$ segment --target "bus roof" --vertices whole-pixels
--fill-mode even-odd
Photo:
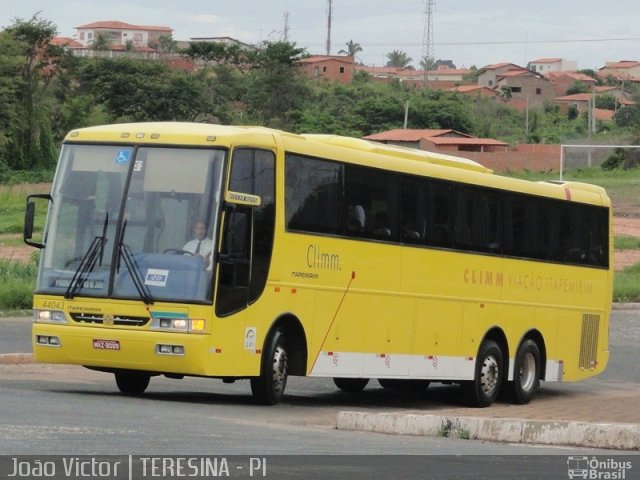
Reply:
[[[486,173],[492,173],[492,170],[474,161],[463,158],[394,145],[388,145],[366,140],[334,135],[308,134],[303,134],[302,137],[333,145],[340,146],[352,149],[392,156],[406,159],[410,159],[434,164]]]
[[[145,123],[128,123],[89,127],[73,130],[66,136],[65,141],[71,143],[75,142],[136,143],[142,144],[214,146],[253,145],[265,148],[274,148],[280,144],[288,151],[336,160],[344,160],[352,163],[402,171],[406,173],[427,174],[468,183],[538,195],[609,206],[610,201],[603,188],[585,183],[556,181],[548,182],[532,182],[493,174],[492,170],[476,162],[463,158],[398,146],[383,144],[356,138],[322,134],[295,134],[259,126],[231,126],[212,124],[181,122],[149,122]],[[343,158],[346,149],[350,152],[349,158]]]

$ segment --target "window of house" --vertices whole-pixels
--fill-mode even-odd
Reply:
[[[510,88],[512,93],[521,93],[522,89],[521,87],[512,87]]]
[[[488,82],[488,86],[491,86],[489,87],[493,86],[493,80],[489,80]]]
[[[91,40],[93,36],[92,32],[88,32],[87,35],[87,39],[90,40]]]
[[[323,73],[326,73],[327,69],[327,68],[325,65],[323,68]]]
[[[541,95],[542,91],[541,92],[541,88],[536,88],[536,95]]]
[[[344,67],[340,67],[339,70],[339,71],[341,74],[345,73],[345,69]]]

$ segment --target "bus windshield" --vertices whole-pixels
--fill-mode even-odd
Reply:
[[[38,291],[42,293],[61,294],[68,298],[80,296],[141,299],[147,304],[159,299],[189,302],[210,302],[213,270],[213,248],[221,194],[225,150],[157,147],[134,147],[122,145],[76,145],[66,144],[63,148],[52,195],[53,200],[46,230],[47,246],[41,259]]]

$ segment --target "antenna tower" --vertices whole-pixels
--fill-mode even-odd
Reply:
[[[332,6],[333,0],[327,0],[327,11],[328,15],[327,26],[327,30],[326,51],[326,55],[330,55],[331,47],[331,34],[332,12]]]
[[[425,64],[424,73],[424,86],[427,87],[428,79],[428,69],[427,63],[429,60],[434,58],[433,24],[433,13],[435,9],[435,0],[425,0],[424,21],[424,27],[422,49],[422,60]]]

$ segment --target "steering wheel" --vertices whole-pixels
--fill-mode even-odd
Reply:
[[[173,254],[184,255],[193,256],[194,254],[188,251],[182,249],[174,248],[168,248],[170,249],[166,249],[162,252],[165,254]]]

